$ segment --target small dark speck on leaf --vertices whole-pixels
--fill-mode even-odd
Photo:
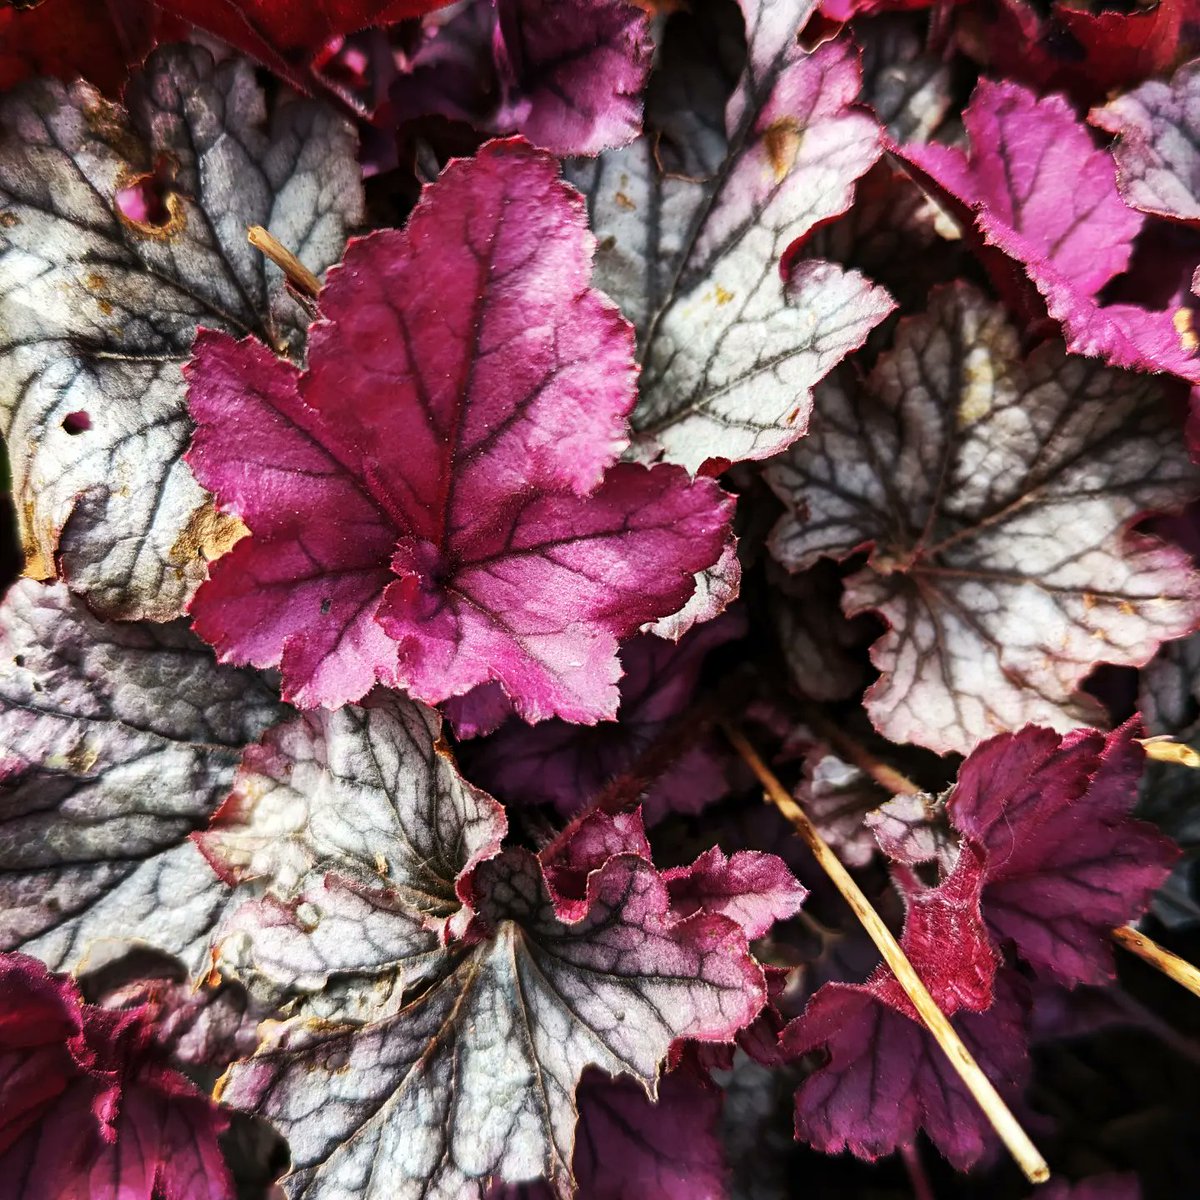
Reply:
[[[91,420],[89,414],[84,410],[77,410],[66,415],[62,422],[62,428],[68,434],[73,436],[91,429]]]

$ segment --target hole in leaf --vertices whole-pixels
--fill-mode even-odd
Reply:
[[[91,429],[91,420],[89,414],[84,410],[78,410],[66,415],[61,424],[64,431],[68,434],[73,436]]]
[[[139,233],[158,238],[169,237],[183,229],[185,214],[178,195],[172,188],[176,165],[166,157],[159,157],[152,171],[127,176],[119,185],[114,199],[117,215],[129,226]]]

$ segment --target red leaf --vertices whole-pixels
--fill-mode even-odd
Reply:
[[[228,660],[281,666],[285,697],[307,706],[357,700],[378,680],[435,703],[495,679],[521,714],[532,722],[553,715],[589,723],[616,713],[619,639],[680,608],[694,591],[693,575],[716,562],[728,537],[731,502],[712,480],[691,481],[680,467],[610,466],[625,444],[625,419],[635,399],[631,331],[609,301],[589,287],[592,240],[585,230],[582,199],[560,182],[553,158],[515,140],[489,143],[474,160],[453,162],[419,205],[404,232],[386,231],[352,243],[342,267],[332,272],[309,343],[309,370],[303,374],[253,341],[202,333],[188,369],[191,411],[199,426],[188,458],[196,474],[253,532],[217,563],[192,604],[196,629]]]
[[[209,1099],[178,1073],[162,1064],[149,1009],[112,1010],[85,1005],[70,978],[52,976],[34,959],[15,953],[0,958],[0,1178],[23,1181],[22,1196],[72,1200],[231,1200],[234,1188],[216,1141],[228,1122]]]
[[[983,909],[991,933],[1001,941],[1012,941],[1019,955],[1038,971],[1069,985],[1105,982],[1115,976],[1110,928],[1140,917],[1179,853],[1172,842],[1147,823],[1131,819],[1144,759],[1132,722],[1108,735],[1083,729],[1063,736],[1047,729],[1028,727],[1015,734],[998,736],[978,746],[963,764],[947,806],[951,824],[985,849]]]

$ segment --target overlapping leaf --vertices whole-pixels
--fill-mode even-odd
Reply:
[[[822,385],[812,433],[768,470],[768,480],[790,510],[771,535],[772,553],[790,569],[804,569],[822,556],[842,558],[869,546],[869,564],[846,581],[845,611],[876,609],[891,627],[871,651],[884,676],[868,692],[867,705],[877,728],[892,740],[966,752],[981,738],[1034,721],[1062,729],[1100,717],[1075,689],[1097,662],[1146,662],[1161,641],[1188,633],[1200,618],[1200,590],[1184,553],[1126,529],[1144,509],[1182,504],[1197,487],[1170,411],[1153,382],[1067,356],[1059,345],[1045,344],[1022,362],[1015,333],[1001,311],[963,284],[935,293],[929,312],[902,325],[894,347],[863,386],[844,376]]]
[[[912,1141],[921,1128],[957,1169],[968,1170],[988,1148],[993,1132],[943,1052],[919,1020],[909,1000],[888,968],[881,965],[864,985],[825,984],[783,1034],[783,1045],[797,1055],[823,1047],[829,1059],[803,1082],[796,1095],[796,1134],[829,1153],[847,1149],[859,1157],[874,1159]],[[985,1072],[1011,1100],[1028,1074],[1023,983],[1008,969],[997,972],[998,956],[988,941],[980,913],[983,855],[967,844],[953,873],[936,889],[922,889],[910,875],[902,877],[909,909],[900,945]]]
[[[508,804],[552,804],[564,818],[573,816],[608,783],[630,769],[656,739],[674,734],[681,742],[682,752],[643,798],[643,809],[651,825],[672,811],[696,813],[727,791],[721,754],[710,737],[686,746],[687,729],[673,729],[693,699],[700,673],[709,650],[745,633],[745,619],[739,612],[695,628],[677,646],[647,634],[627,642],[620,653],[624,670],[618,723],[582,728],[560,721],[548,721],[532,728],[513,718],[485,743],[464,748],[464,761],[472,776]]]
[[[203,646],[179,625],[104,625],[91,617],[61,584],[49,588],[24,580],[11,588],[0,609],[0,950],[24,949],[58,968],[96,967],[132,943],[144,943],[184,959],[194,971],[205,962],[212,928],[224,910],[229,894],[187,838],[205,823],[230,786],[242,748],[281,715],[283,707],[262,678],[217,665]]]
[[[642,374],[640,402],[633,416],[636,453],[700,468],[705,462],[767,457],[804,433],[813,384],[861,341],[892,307],[888,296],[858,275],[820,261],[796,265],[781,279],[780,260],[793,242],[850,204],[853,181],[867,170],[879,154],[877,126],[854,105],[860,83],[856,58],[847,44],[831,44],[807,55],[796,39],[812,8],[785,0],[745,0],[746,66],[727,100],[726,62],[715,52],[704,62],[672,49],[673,38],[694,39],[688,13],[672,17],[665,36],[662,70],[673,77],[650,86],[668,97],[684,90],[702,113],[725,111],[721,128],[678,116],[678,107],[648,101],[647,134],[632,146],[571,167],[570,176],[586,194],[593,228],[600,240],[596,282],[615,298],[637,329]],[[655,148],[666,146],[669,164],[685,165],[686,175],[661,167]]]
[[[1134,740],[1136,729],[1126,726],[1108,735],[1082,729],[1063,737],[1048,729],[1026,729],[1015,735],[998,737],[976,748],[963,765],[946,807],[952,825],[985,851],[983,909],[990,931],[1000,944],[1010,944],[1037,971],[1068,985],[1105,983],[1115,976],[1110,929],[1140,917],[1179,853],[1172,843],[1150,825],[1131,818],[1145,754]]]
[[[1189,224],[1200,221],[1200,149],[1196,148],[1200,127],[1196,97],[1200,95],[1200,63],[1190,63],[1178,69],[1168,82],[1150,81],[1089,114],[1091,123],[1118,137],[1114,150],[1120,191],[1127,203],[1144,212]]]
[[[1151,309],[1134,303],[1100,304],[1099,289],[1128,264],[1132,240],[1143,220],[1117,194],[1113,159],[1093,145],[1087,129],[1061,96],[1040,98],[1014,83],[993,84],[985,80],[979,84],[963,117],[970,140],[970,152],[940,145],[908,146],[898,153],[958,216],[1000,290],[1027,321],[1036,318],[1040,306],[1062,327],[1068,349],[1118,366],[1152,373],[1169,372],[1195,383],[1200,382],[1200,361],[1194,357],[1195,340],[1189,328],[1178,326],[1175,312]]]
[[[51,75],[71,83],[78,75],[115,99],[125,82],[130,68],[136,67],[157,43],[186,36],[193,25],[258,60],[279,77],[304,90],[318,85],[311,68],[312,57],[332,40],[368,27],[398,21],[435,9],[442,0],[290,0],[64,0],[36,0],[32,3],[15,3],[0,12],[0,86],[7,87],[33,74]]]
[[[402,120],[434,112],[496,134],[520,133],[556,154],[591,154],[630,142],[640,132],[643,92],[652,50],[646,13],[628,0],[563,0],[550,6],[538,0],[473,0],[447,15],[435,14],[426,24],[422,41],[391,88],[391,101],[396,116]]]
[[[354,243],[325,288],[304,374],[256,342],[205,333],[189,368],[191,410],[199,426],[188,460],[199,477],[253,532],[215,565],[192,605],[196,629],[226,660],[281,667],[285,696],[307,706],[359,699],[377,679],[433,703],[497,681],[530,722],[554,715],[589,723],[616,713],[619,639],[680,609],[694,591],[693,574],[717,562],[728,537],[732,504],[710,480],[689,481],[680,467],[609,466],[625,444],[625,417],[634,400],[630,331],[610,302],[589,287],[591,248],[579,197],[560,182],[554,160],[517,139],[489,143],[474,159],[452,162],[400,231],[385,231]]]
[[[256,1057],[231,1069],[223,1097],[268,1117],[289,1139],[293,1162],[289,1195],[310,1198],[483,1194],[489,1177],[514,1182],[546,1176],[560,1192],[570,1186],[575,1123],[574,1090],[586,1066],[632,1075],[650,1090],[670,1045],[680,1037],[726,1040],[755,1016],[764,999],[761,969],[749,958],[741,927],[719,914],[672,915],[667,887],[646,857],[628,853],[609,856],[585,878],[583,899],[557,902],[537,858],[519,849],[492,856],[504,822],[493,801],[463,784],[435,747],[436,723],[430,713],[398,700],[368,708],[307,716],[250,758],[231,802],[204,843],[207,852],[237,879],[259,879],[268,895],[248,903],[229,924],[234,957],[249,970],[296,992],[304,1015],[279,1027]]]
[[[281,349],[302,344],[303,315],[284,292],[281,273],[245,242],[247,225],[263,224],[319,273],[340,255],[348,227],[362,219],[362,204],[353,133],[344,120],[313,103],[282,94],[269,106],[249,64],[231,59],[216,66],[207,50],[193,46],[158,51],[126,94],[127,116],[85,84],[30,83],[0,101],[0,424],[10,457],[27,574],[40,580],[60,574],[105,614],[163,620],[177,616],[214,558],[238,538],[239,523],[218,515],[180,458],[188,435],[181,370],[198,325],[260,335]]]
[[[0,1024],[0,1165],[10,1194],[72,1200],[233,1200],[233,1183],[216,1142],[229,1121],[203,1093],[162,1062],[147,1009],[114,1010],[84,1005],[72,980],[48,975],[41,963],[25,955],[0,955],[0,995],[5,1019]]]

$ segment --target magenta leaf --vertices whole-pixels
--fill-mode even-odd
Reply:
[[[221,917],[229,894],[187,839],[203,825],[230,787],[241,750],[285,711],[265,681],[252,674],[219,666],[182,625],[101,624],[61,585],[45,587],[26,580],[12,586],[0,607],[0,950],[24,949],[57,968],[98,967],[133,944],[147,945],[183,959],[193,971],[205,964],[212,927]]]
[[[726,104],[727,78],[722,61],[700,61],[672,44],[689,36],[693,20],[682,13],[667,26],[661,70],[650,86],[670,96],[683,89],[702,112],[716,111],[720,124],[697,135],[691,121],[678,126],[675,106],[648,103],[647,133],[631,146],[570,167],[570,176],[586,194],[593,228],[600,240],[596,282],[617,300],[638,331],[642,399],[633,415],[636,454],[645,458],[662,457],[696,471],[706,463],[765,458],[794,441],[805,429],[813,385],[892,310],[891,298],[859,275],[826,262],[805,262],[781,277],[779,262],[793,242],[851,203],[853,182],[879,157],[878,126],[855,104],[860,82],[856,55],[844,41],[807,54],[797,37],[812,9],[788,0],[745,0],[747,64]],[[657,146],[666,146],[666,170],[657,157]]]
[[[912,1141],[922,1128],[954,1166],[965,1171],[980,1159],[994,1136],[988,1123],[888,968],[881,965],[864,985],[825,984],[781,1036],[785,1048],[798,1056],[824,1047],[828,1058],[802,1084],[796,1094],[796,1134],[829,1154],[845,1149],[862,1158],[874,1159]],[[989,942],[980,912],[980,892],[983,882],[983,853],[965,842],[955,870],[937,889],[923,889],[908,872],[898,876],[909,906],[901,946],[938,1005],[947,1014],[989,1078],[1011,1099],[1027,1077],[1026,1008],[1021,980],[1010,970],[997,971],[998,955]]]
[[[1120,199],[1112,156],[1094,146],[1088,130],[1061,96],[1039,99],[1018,84],[980,82],[963,117],[971,142],[969,155],[955,148],[935,145],[905,147],[897,153],[957,216],[970,235],[998,289],[1026,320],[1037,319],[1039,303],[1062,328],[1068,349],[1122,367],[1152,373],[1167,372],[1200,383],[1200,360],[1193,358],[1194,342],[1175,324],[1175,314],[1127,304],[1100,305],[1097,292],[1128,265],[1133,240],[1144,219]]]
[[[993,739],[976,748],[963,764],[947,805],[951,824],[985,850],[983,909],[990,930],[1000,943],[1010,943],[1035,970],[1068,985],[1104,983],[1116,976],[1110,934],[1112,927],[1140,917],[1179,853],[1172,842],[1146,823],[1131,818],[1145,754],[1134,738],[1135,729],[1127,725],[1108,735],[1081,729],[1063,737],[1049,729],[1029,728]]]
[[[538,0],[496,0],[500,75],[504,102],[496,124],[501,128],[510,127],[557,154],[594,154],[632,141],[641,131],[642,93],[649,72],[652,50],[647,14],[629,0],[564,0],[549,6]]]
[[[995,1144],[991,1127],[939,1047],[924,1028],[880,999],[868,986],[833,984],[825,984],[785,1034],[786,1044],[795,1054],[824,1047],[830,1059],[801,1085],[796,1096],[796,1135],[827,1154],[846,1150],[868,1161],[894,1152],[923,1129],[946,1158],[959,1170],[968,1170]],[[986,1013],[961,1012],[952,1024],[985,1073],[1011,1100],[1024,1084],[1028,1072],[1022,980],[1009,970],[997,976],[994,1003]]]
[[[641,130],[643,92],[653,52],[646,13],[628,0],[563,0],[550,6],[537,0],[470,0],[447,13],[434,12],[425,20],[420,42],[390,90],[394,116],[403,121],[435,113],[496,135],[519,133],[557,155],[592,154],[630,142]]]
[[[680,918],[699,912],[718,912],[736,921],[750,941],[764,936],[775,922],[795,916],[808,893],[778,856],[754,851],[739,851],[728,857],[714,845],[690,865],[665,871],[662,877],[668,888],[672,912]]]
[[[357,700],[378,680],[434,703],[496,680],[531,722],[553,715],[589,723],[615,714],[618,641],[643,624],[677,611],[694,591],[693,574],[716,562],[727,539],[731,504],[711,481],[690,482],[678,467],[609,466],[623,447],[634,373],[628,328],[608,301],[588,287],[591,249],[579,197],[559,181],[553,159],[519,141],[489,143],[475,159],[452,163],[400,231],[386,231],[354,243],[324,291],[304,374],[254,342],[205,333],[188,368],[191,410],[199,426],[188,458],[195,473],[253,532],[216,565],[192,605],[196,628],[226,660],[281,666],[285,697],[307,706]]]
[[[716,1127],[721,1115],[721,1092],[688,1070],[666,1073],[658,1083],[656,1102],[649,1099],[641,1086],[625,1076],[613,1080],[591,1069],[584,1074],[577,1095],[580,1114],[573,1162],[580,1200],[726,1200],[727,1169]]]
[[[222,961],[257,989],[290,995],[297,1018],[280,1026],[257,1057],[232,1068],[223,1097],[270,1119],[290,1140],[294,1169],[287,1186],[294,1197],[357,1197],[374,1171],[402,1196],[420,1196],[427,1183],[452,1195],[480,1195],[487,1175],[514,1182],[546,1176],[560,1186],[569,1177],[575,1124],[574,1089],[586,1065],[633,1074],[648,1091],[673,1041],[686,1037],[726,1041],[757,1014],[766,996],[761,971],[746,952],[746,936],[734,921],[710,911],[679,917],[649,856],[636,815],[599,818],[548,852],[546,864],[518,849],[494,858],[505,826],[497,803],[464,783],[439,747],[437,715],[409,702],[390,699],[361,708],[306,714],[250,750],[229,801],[200,841],[216,866],[249,896],[219,937]]]
[[[1169,408],[1154,382],[1066,356],[1060,345],[1044,344],[1022,361],[1015,331],[1001,310],[964,284],[935,292],[929,312],[901,324],[893,350],[882,357],[864,386],[847,376],[830,379],[821,387],[813,431],[767,471],[768,481],[790,510],[770,535],[771,552],[792,571],[871,547],[868,565],[846,579],[846,613],[876,609],[891,627],[871,650],[883,677],[868,691],[866,705],[878,730],[893,740],[966,753],[981,738],[1035,721],[1062,729],[1100,720],[1096,704],[1076,692],[1097,661],[1136,665],[1150,658],[1161,641],[1187,634],[1200,618],[1200,588],[1184,552],[1127,529],[1146,508],[1178,506],[1194,494],[1197,476],[1188,463]]]
[[[1088,130],[1062,96],[1040,98],[1018,85],[981,79],[963,116],[971,153],[936,144],[905,147],[901,155],[973,211],[985,238],[1022,264],[1049,263],[1079,291],[1092,295],[1128,265],[1134,237],[1142,226],[1142,218],[1124,204],[1118,192],[1112,157],[1094,145]]]
[[[1195,97],[1200,93],[1200,63],[1193,62],[1180,67],[1168,82],[1150,81],[1090,113],[1090,123],[1118,137],[1112,152],[1116,160],[1118,186],[1127,203],[1140,211],[1186,223],[1200,222],[1200,149],[1196,148],[1200,124]]]
[[[163,1063],[148,1009],[111,1010],[82,1004],[77,988],[68,978],[50,976],[39,962],[20,954],[0,956],[0,1000],[5,1015],[0,1028],[0,1165],[9,1184],[20,1182],[20,1195],[70,1200],[233,1200],[233,1184],[216,1142],[228,1121],[202,1092]]]
[[[85,83],[31,82],[0,100],[0,424],[10,456],[27,576],[64,579],[104,616],[166,620],[179,616],[213,559],[245,532],[236,520],[220,516],[180,459],[189,434],[181,370],[199,325],[258,337],[299,355],[307,319],[286,291],[281,272],[246,242],[247,225],[265,225],[318,273],[340,256],[348,229],[363,219],[362,191],[351,126],[331,111],[277,88],[269,105],[249,63],[231,58],[216,64],[208,50],[191,44],[157,51],[125,92],[126,112],[110,105]]]
[[[693,699],[706,655],[714,648],[745,634],[746,620],[739,612],[696,627],[677,645],[649,635],[641,635],[622,646],[619,723],[583,728],[553,719],[531,728],[514,718],[483,744],[464,747],[463,760],[471,776],[507,804],[552,804],[562,817],[572,817],[607,784],[634,766],[639,756],[659,737],[687,732],[673,729]],[[721,748],[711,736],[687,747],[641,800],[647,821],[652,825],[672,812],[698,812],[728,791]]]

